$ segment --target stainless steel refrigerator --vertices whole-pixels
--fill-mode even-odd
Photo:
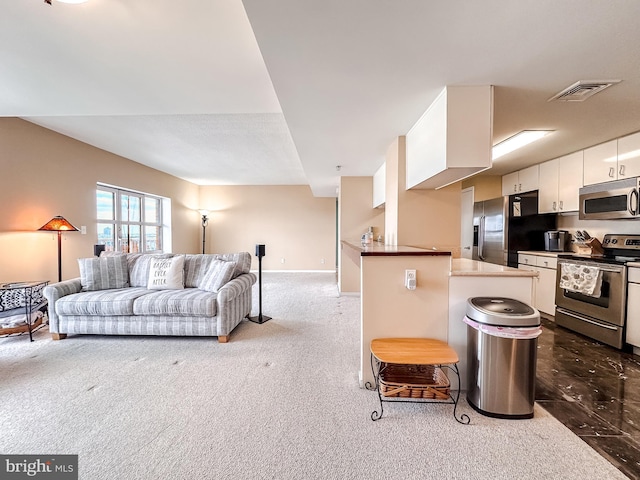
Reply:
[[[473,226],[474,232],[472,259],[503,265],[506,265],[505,239],[505,202],[507,197],[501,197],[474,203]]]
[[[527,193],[502,197],[475,203],[473,223],[474,227],[473,259],[518,268],[518,251],[544,250],[544,231],[556,229],[556,214],[538,214],[538,191],[527,192]]]

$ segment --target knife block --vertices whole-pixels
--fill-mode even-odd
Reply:
[[[592,238],[581,243],[576,243],[576,253],[580,255],[602,255],[604,252],[601,242],[597,238]]]

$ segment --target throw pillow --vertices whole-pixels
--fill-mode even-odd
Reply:
[[[129,286],[129,279],[126,256],[120,254],[119,256],[78,259],[80,274],[80,278],[83,291],[92,291],[110,289],[124,288]]]
[[[218,292],[219,289],[231,280],[233,274],[235,269],[235,262],[228,262],[216,259],[217,260],[212,260],[199,286],[200,289],[211,292]]]
[[[184,255],[179,255],[171,258],[153,258],[149,264],[149,274],[147,288],[155,290],[176,289],[184,289],[183,277],[184,263]]]

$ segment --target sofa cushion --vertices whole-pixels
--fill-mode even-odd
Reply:
[[[210,292],[218,292],[220,288],[230,281],[237,265],[233,262],[226,262],[215,258],[210,264],[208,269],[199,285],[200,289]]]
[[[150,263],[155,259],[163,259],[172,258],[175,254],[128,254],[127,256],[129,268],[130,286],[135,287],[147,287],[149,279]]]
[[[153,293],[145,288],[127,287],[129,288],[82,292],[73,294],[62,297],[55,302],[55,307],[57,315],[130,315],[134,314],[134,301],[140,297]]]
[[[186,288],[182,290],[171,290],[153,291],[148,294],[136,299],[133,305],[133,313],[136,315],[166,315],[189,316],[204,316],[213,317],[217,314],[216,299],[217,294],[193,288]]]
[[[244,273],[249,273],[251,268],[251,255],[247,252],[238,252],[240,253],[222,254],[189,254],[185,255],[185,287],[189,288],[194,287],[199,287],[203,279],[209,268],[209,265],[215,260],[221,260],[234,263],[235,267],[232,277],[232,279]]]
[[[183,276],[184,268],[184,255],[178,255],[171,258],[163,259],[155,258],[150,261],[150,268],[147,288],[155,290],[180,289],[184,288]]]
[[[213,255],[203,254],[187,254],[185,257],[185,269],[184,282],[186,288],[198,288],[200,283],[206,272],[210,263],[214,259]]]
[[[78,259],[81,283],[83,291],[93,291],[109,289],[117,289],[129,286],[129,277],[126,257],[122,256],[103,257],[97,258],[86,258]]]
[[[220,259],[226,261],[230,261],[234,262],[236,266],[232,278],[234,278],[244,273],[249,273],[251,268],[251,254],[248,252],[240,252],[238,253],[230,254],[226,254],[216,255],[215,258]]]

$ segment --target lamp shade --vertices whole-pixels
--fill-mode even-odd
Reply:
[[[54,216],[51,220],[37,230],[44,231],[78,231],[78,229],[67,221],[66,219],[61,216]]]

